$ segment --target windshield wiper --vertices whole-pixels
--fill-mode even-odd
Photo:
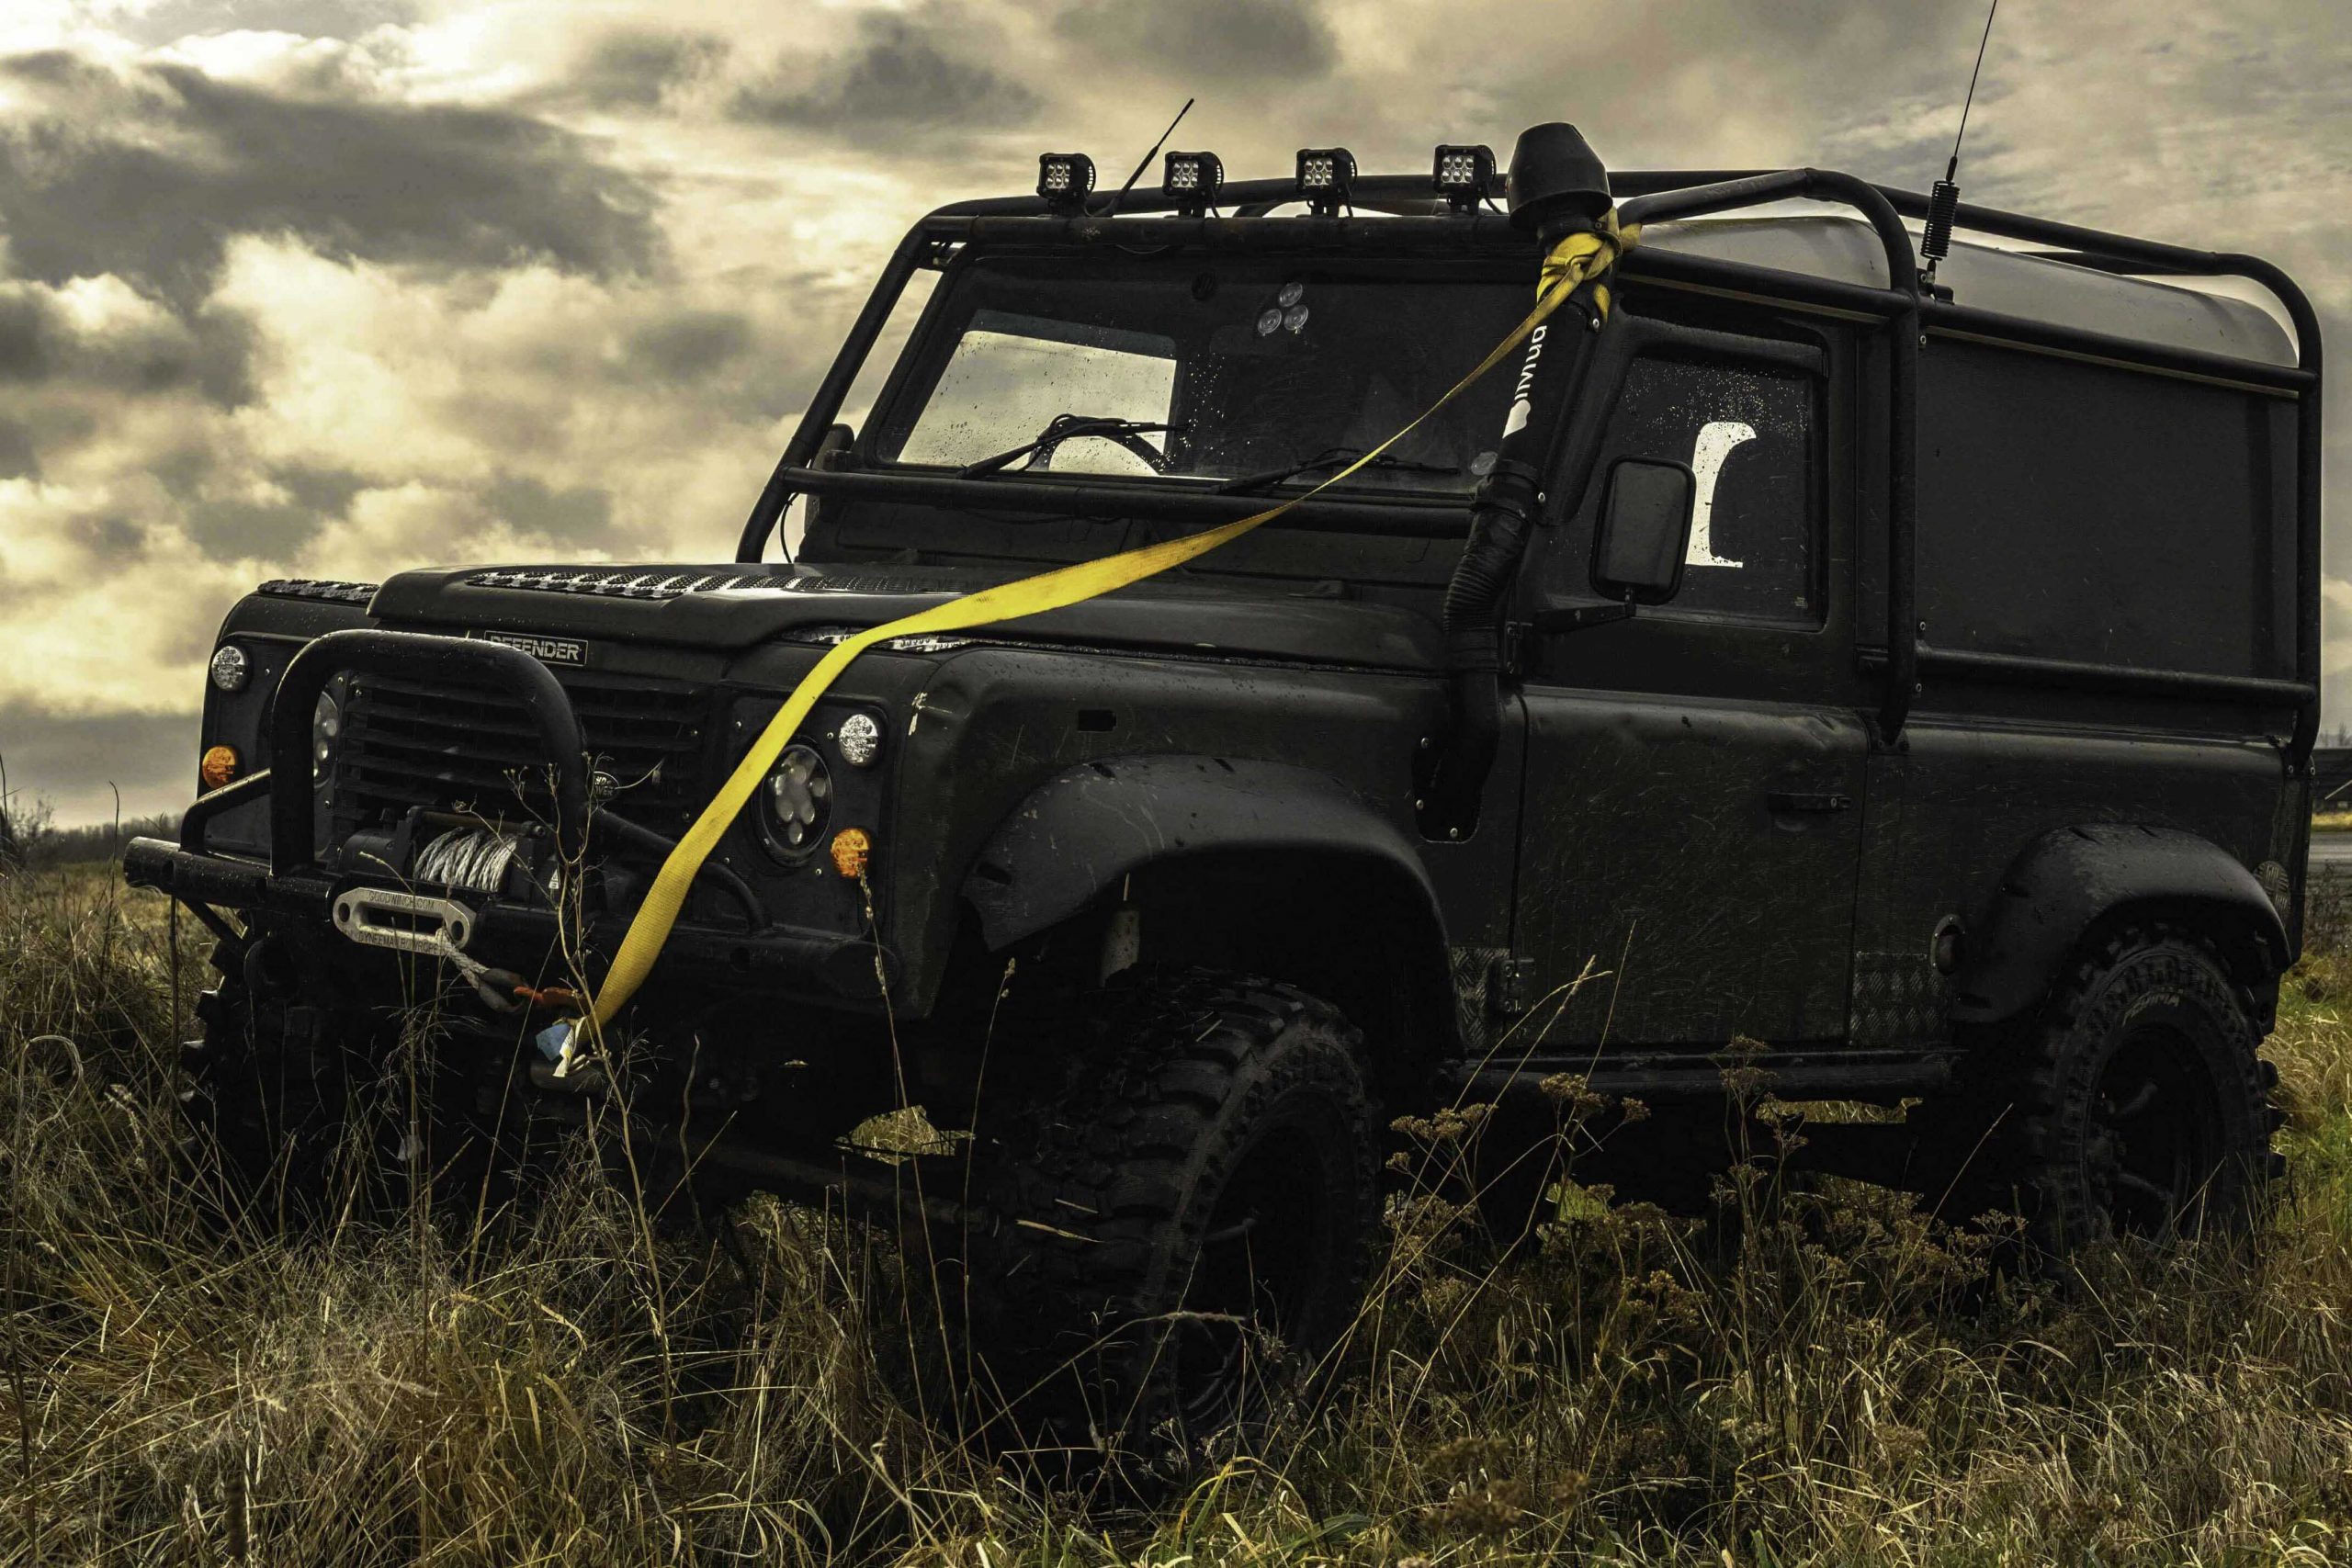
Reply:
[[[1343,467],[1358,457],[1362,448],[1334,446],[1288,467],[1235,478],[1213,487],[1215,493],[1244,492],[1271,487],[1320,468]],[[1460,466],[1404,459],[1383,453],[1363,465],[1365,468],[1438,475],[1456,475],[1463,471]]]
[[[953,476],[958,479],[978,479],[1001,471],[1025,457],[1048,452],[1067,440],[1091,437],[1110,440],[1147,462],[1155,471],[1165,472],[1168,459],[1163,452],[1139,438],[1148,433],[1179,433],[1184,425],[1066,413],[1056,416],[1037,437],[1022,445],[967,465]]]

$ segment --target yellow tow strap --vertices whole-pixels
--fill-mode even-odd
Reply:
[[[1235,540],[1351,477],[1475,384],[1522,342],[1580,285],[1605,273],[1619,254],[1638,242],[1639,225],[1619,229],[1612,210],[1598,231],[1574,233],[1556,245],[1542,265],[1536,306],[1475,367],[1412,421],[1303,494],[1261,512],[1209,530],[978,591],[903,618],[856,632],[830,649],[790,695],[667,859],[636,916],[589,1012],[598,1029],[610,1022],[647,978],[672,932],[696,874],[819,701],[848,665],[868,649],[892,638],[957,632],[1064,608],[1140,581]],[[571,1056],[572,1030],[559,1024],[547,1043]],[[1610,303],[1603,285],[1593,291],[1594,307],[1605,318]]]

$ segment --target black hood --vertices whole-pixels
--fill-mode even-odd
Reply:
[[[1020,574],[998,570],[867,563],[821,567],[777,565],[478,567],[403,572],[384,583],[372,601],[370,615],[386,625],[417,629],[537,633],[737,651],[783,637],[887,623]],[[1005,638],[1414,670],[1437,668],[1442,644],[1434,620],[1408,610],[1317,593],[1284,593],[1238,586],[1233,580],[1147,581],[1090,602],[989,628]]]

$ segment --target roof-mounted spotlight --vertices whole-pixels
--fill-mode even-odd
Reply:
[[[1163,168],[1163,191],[1180,216],[1193,218],[1204,216],[1209,208],[1216,204],[1224,178],[1221,160],[1212,152],[1170,152],[1165,154]]]
[[[1456,212],[1473,212],[1488,194],[1496,166],[1494,153],[1488,146],[1479,145],[1439,145],[1435,151],[1432,179],[1435,188]]]
[[[1349,200],[1358,166],[1351,153],[1344,148],[1302,149],[1296,154],[1296,183],[1300,197],[1306,201],[1315,216],[1336,217],[1341,206]]]
[[[1041,153],[1036,193],[1056,212],[1081,212],[1095,185],[1095,165],[1086,153]]]

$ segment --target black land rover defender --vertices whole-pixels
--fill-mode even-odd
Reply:
[[[1391,1118],[1491,1104],[1477,1168],[1493,1225],[1523,1228],[1551,1179],[1532,1148],[1556,1073],[1653,1107],[1610,1151],[1672,1178],[1725,1125],[1724,1049],[1736,1040],[1785,1098],[1909,1104],[1907,1119],[1817,1131],[1806,1156],[1914,1183],[1962,1210],[2016,1202],[2043,1247],[2238,1220],[2273,1170],[2263,1039],[2299,935],[2319,668],[2320,338],[2304,296],[2270,265],[1928,199],[1828,172],[1607,175],[1570,128],[1528,132],[1504,181],[1484,148],[1441,148],[1433,176],[1361,176],[1342,149],[1302,152],[1294,178],[1227,183],[1209,154],[1170,154],[1162,187],[1096,197],[1085,159],[1047,156],[1036,197],[958,204],[922,220],[896,251],[725,564],[501,566],[265,584],[227,616],[205,702],[205,784],[177,841],[133,844],[127,874],[186,903],[220,939],[191,1089],[225,1156],[304,1177],[331,1147],[438,1172],[620,1091],[705,1173],[899,1201],[953,1229],[987,1363],[1072,1439],[1229,1420],[1272,1343],[1310,1359],[1344,1335],[1376,1252]],[[647,982],[613,1021],[548,1059],[722,782],[815,664],[844,637],[973,591],[1251,516],[1289,499],[1282,516],[1150,581],[1043,615],[883,643],[847,665],[704,859]],[[1461,396],[1442,396],[1523,321],[1555,246],[1604,231],[1614,257]],[[875,1156],[862,1127],[913,1104],[955,1152]],[[877,341],[912,323],[857,427],[839,422]],[[418,1068],[396,1021],[430,1011],[429,1095],[369,1092]],[[2270,310],[2173,277],[2245,279]]]

